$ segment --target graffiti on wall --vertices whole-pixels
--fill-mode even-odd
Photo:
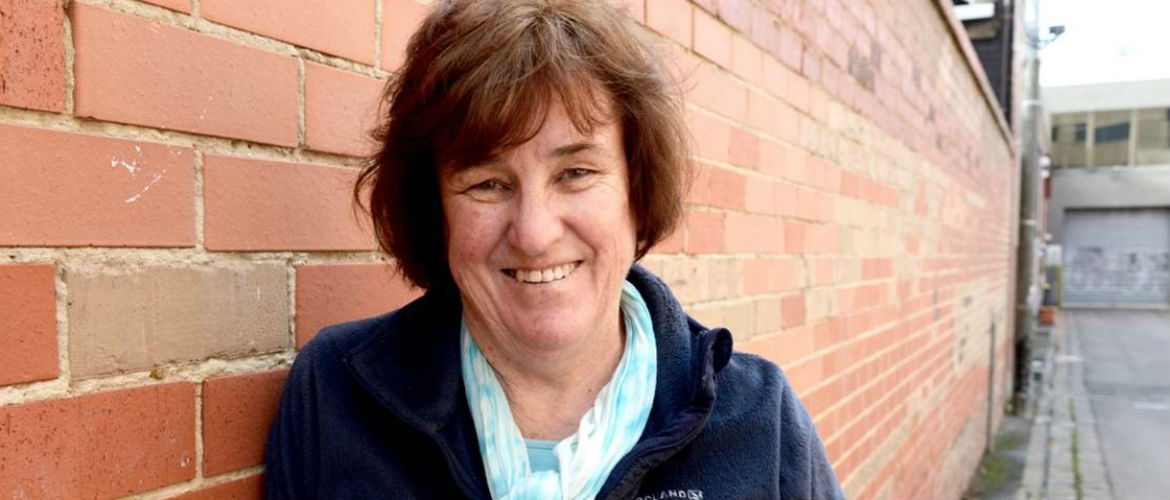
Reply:
[[[1135,303],[1165,303],[1170,297],[1170,252],[1165,248],[1096,247],[1070,247],[1065,250],[1065,273],[1064,278],[1065,300],[1071,302]]]

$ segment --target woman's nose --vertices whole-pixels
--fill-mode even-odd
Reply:
[[[515,208],[508,235],[509,244],[520,253],[527,256],[538,256],[549,250],[555,242],[561,238],[564,230],[562,218],[555,206],[556,204],[547,193],[522,193]]]

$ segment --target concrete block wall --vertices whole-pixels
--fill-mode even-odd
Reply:
[[[425,0],[0,0],[0,338],[0,498],[260,498],[263,440],[287,369],[298,349],[324,325],[393,310],[416,296],[375,251],[368,223],[355,216],[347,200],[384,79],[400,64],[405,40],[427,8]],[[930,0],[626,0],[630,13],[657,36],[684,85],[697,152],[686,223],[643,262],[667,280],[692,314],[708,324],[730,327],[738,348],[779,362],[811,411],[850,498],[955,498],[974,470],[986,438],[990,386],[993,418],[1007,394],[1016,169],[1011,135],[997,115],[977,62],[946,2]]]

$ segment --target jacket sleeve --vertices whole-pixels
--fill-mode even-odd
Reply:
[[[318,452],[316,434],[316,388],[313,361],[314,346],[309,345],[299,354],[287,379],[277,413],[269,432],[265,453],[265,497],[269,500],[299,500],[316,498],[316,494],[311,488],[317,475],[316,465]]]
[[[780,453],[785,464],[781,476],[781,492],[789,493],[781,497],[804,498],[818,500],[844,500],[844,495],[812,419],[794,391],[785,378],[783,382],[780,417],[785,436],[782,441]]]

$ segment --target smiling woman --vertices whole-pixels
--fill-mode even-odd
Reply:
[[[730,332],[706,328],[687,316],[662,281],[634,263],[678,224],[688,153],[680,105],[654,55],[631,21],[604,1],[558,0],[440,0],[410,42],[404,67],[387,89],[388,110],[377,138],[383,146],[358,179],[354,197],[369,193],[369,208],[382,249],[396,260],[405,277],[428,293],[402,309],[383,316],[327,328],[298,355],[268,442],[266,478],[269,498],[479,498],[536,499],[655,498],[679,490],[694,498],[838,498],[842,495],[812,422],[777,367],[757,357],[732,352]]]

